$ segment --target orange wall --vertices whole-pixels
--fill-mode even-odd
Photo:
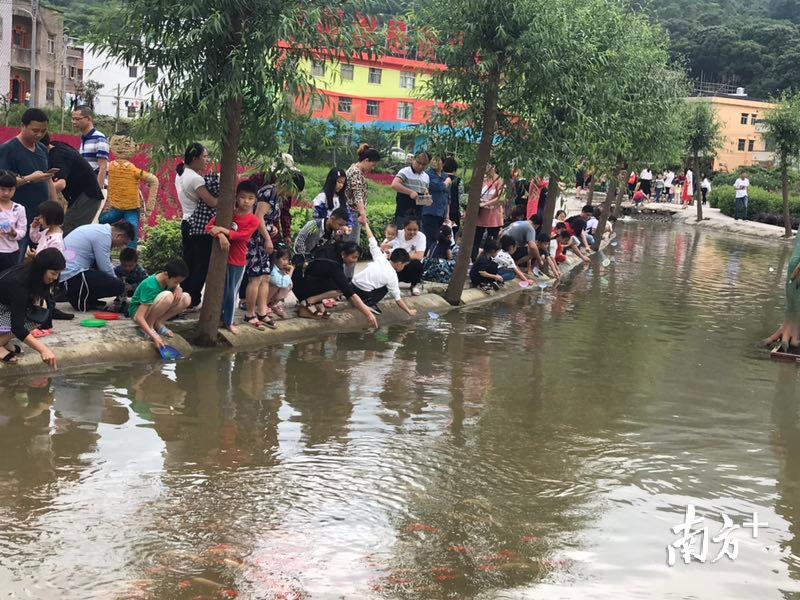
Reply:
[[[759,125],[753,122],[753,117],[760,118],[766,110],[775,106],[771,103],[747,98],[712,97],[708,98],[715,110],[722,126],[723,146],[719,149],[713,166],[714,170],[725,171],[733,171],[742,166],[751,166],[765,162],[769,158],[770,154],[766,152],[764,136]],[[739,140],[744,140],[744,150],[739,150]],[[741,122],[745,114],[747,115],[747,124]]]

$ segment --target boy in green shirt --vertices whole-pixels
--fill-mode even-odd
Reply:
[[[159,350],[164,346],[161,336],[170,337],[174,335],[165,325],[166,321],[182,313],[189,307],[192,297],[181,289],[180,284],[189,274],[187,265],[183,260],[177,259],[169,262],[164,271],[150,276],[140,283],[136,289],[131,300],[128,314],[140,327],[143,333],[151,338]]]

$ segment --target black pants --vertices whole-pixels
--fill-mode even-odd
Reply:
[[[704,204],[708,203],[707,202],[707,198],[708,190],[705,188],[701,188],[702,202]]]
[[[422,262],[418,260],[411,260],[398,274],[398,278],[399,282],[411,284],[413,286],[419,284],[422,280],[423,271],[424,271]]]
[[[212,249],[213,238],[208,235],[187,235],[183,240],[183,259],[189,268],[189,275],[181,286],[192,298],[191,305],[196,306],[200,304],[202,299],[202,290],[206,280]]]
[[[19,251],[8,253],[0,253],[0,272],[1,272],[19,263]]]
[[[385,297],[388,292],[388,288],[384,286],[371,291],[366,291],[354,286],[355,292],[364,302],[367,306],[372,306],[376,305]]]
[[[66,289],[68,301],[75,310],[85,312],[94,309],[98,304],[99,298],[110,298],[119,296],[124,293],[124,282],[116,277],[100,271],[92,269],[79,274],[69,279],[64,282]]]
[[[641,180],[641,189],[648,198],[651,194],[651,188],[652,180]]]
[[[84,225],[91,224],[95,216],[99,211],[101,203],[100,199],[93,198],[82,192],[66,209],[62,228],[64,237],[76,228]]]
[[[482,245],[484,235],[485,233],[487,238],[497,238],[501,227],[483,227],[477,226],[476,230],[471,257],[474,262]]]

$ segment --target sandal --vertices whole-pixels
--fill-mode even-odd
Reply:
[[[320,319],[322,317],[318,313],[312,312],[306,305],[298,305],[298,317],[300,318],[316,320]]]
[[[321,303],[324,308],[329,309],[336,307],[338,303],[337,300],[331,299],[323,299]]]
[[[259,322],[267,327],[271,329],[278,329],[276,324],[269,313],[265,315],[256,315]]]
[[[163,325],[159,327],[157,331],[160,336],[165,337],[171,338],[174,337],[174,333],[169,329],[165,326]]]
[[[279,316],[282,320],[286,318],[286,313],[282,302],[269,307],[274,314]]]
[[[17,345],[13,345],[13,350],[10,350],[4,347],[2,348],[6,350],[6,355],[0,358],[0,362],[8,364],[17,364],[18,360],[17,356],[20,354],[21,350],[20,346]]]
[[[37,339],[42,338],[48,336],[52,334],[52,329],[35,329],[31,331],[31,335],[33,335],[33,337]]]
[[[315,305],[318,313],[319,314],[319,318],[328,319],[330,318],[331,314],[326,308],[323,300],[323,302],[317,305]]]
[[[264,323],[261,322],[260,318],[255,315],[250,316],[244,315],[243,322],[250,325],[254,328],[260,331],[264,331]]]

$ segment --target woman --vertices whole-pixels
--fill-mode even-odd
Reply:
[[[703,178],[700,185],[702,198],[702,203],[705,204],[707,203],[707,197],[711,190],[711,183],[706,174],[703,174]]]
[[[329,171],[324,184],[323,189],[313,200],[314,214],[314,218],[319,219],[326,219],[330,217],[333,211],[339,207],[345,199],[346,195],[347,176],[345,172],[338,168],[334,168]],[[353,226],[352,218],[349,226]]]
[[[359,247],[352,241],[344,241],[323,252],[315,258],[303,269],[296,269],[292,275],[293,291],[298,301],[298,316],[302,318],[317,319],[328,317],[328,313],[321,301],[344,295],[367,319],[371,327],[377,328],[378,325],[374,315],[355,292],[351,282],[345,277],[344,269],[349,266],[354,267],[359,257]]]
[[[459,168],[457,161],[453,157],[449,157],[444,160],[443,169],[452,182],[449,188],[449,219],[453,225],[452,229],[454,234],[460,228],[461,214],[461,197],[464,192],[464,187],[461,178],[456,175]]]
[[[364,143],[360,145],[357,151],[358,161],[350,166],[346,172],[347,184],[344,190],[344,194],[347,201],[347,207],[351,214],[351,232],[346,236],[345,241],[354,241],[357,245],[360,240],[361,226],[359,222],[359,217],[366,217],[368,185],[364,174],[373,171],[382,157],[379,151]],[[345,267],[345,273],[348,279],[353,279],[355,264]]]
[[[503,223],[503,207],[501,201],[504,184],[496,169],[495,165],[487,164],[485,177],[483,182],[475,237],[472,252],[472,261],[476,259],[485,233],[490,238],[497,238]]]
[[[432,204],[428,206],[423,206],[421,211],[423,232],[427,240],[436,241],[440,229],[449,214],[449,206],[450,202],[449,191],[453,181],[443,170],[443,162],[441,158],[436,157],[431,160],[427,173],[429,181],[429,190],[432,200]]]
[[[398,231],[398,235],[391,243],[391,251],[401,247],[408,252],[411,260],[398,275],[399,282],[410,284],[412,295],[417,296],[422,294],[421,285],[424,269],[422,261],[425,255],[427,244],[426,236],[420,230],[419,222],[412,216],[407,222],[403,230]]]
[[[56,370],[57,364],[55,355],[48,347],[32,335],[31,331],[47,320],[54,304],[52,293],[53,286],[66,266],[65,258],[57,248],[48,248],[36,255],[31,262],[14,266],[0,274],[0,361],[7,364],[16,364],[21,351],[19,346],[15,345],[10,349],[6,346],[14,336],[39,353],[43,361]]]
[[[196,309],[202,301],[202,291],[207,274],[211,254],[212,238],[205,231],[206,225],[216,213],[219,191],[217,178],[207,179],[202,176],[209,164],[208,150],[201,144],[193,143],[188,146],[185,152],[183,161],[176,166],[175,186],[182,211],[181,233],[182,239],[182,256],[188,267],[190,275],[184,282],[183,287],[192,297],[191,309]]]
[[[685,174],[685,178],[681,197],[684,210],[693,202],[694,189],[693,172],[691,169],[687,169]]]

